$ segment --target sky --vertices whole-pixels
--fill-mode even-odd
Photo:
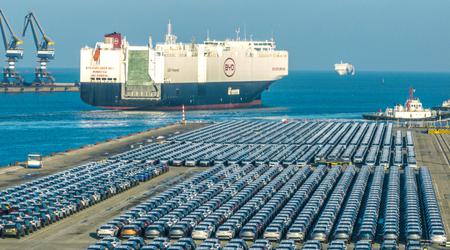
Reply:
[[[112,0],[1,0],[1,7],[6,14],[16,33],[21,35],[24,17],[28,11],[34,11],[45,31],[55,42],[55,60],[49,63],[49,67],[66,67],[75,68],[79,66],[79,49],[85,45],[94,46],[96,41],[100,41],[105,33],[120,32],[134,45],[147,45],[148,36],[152,36],[154,42],[163,40],[168,20],[172,21],[174,32],[180,41],[189,42],[194,38],[198,42],[203,41],[209,29],[210,38],[217,40],[236,37],[235,29],[240,27],[241,39],[246,34],[254,39],[269,39],[273,36],[279,49],[289,50],[290,70],[333,70],[333,64],[342,60],[352,63],[360,71],[417,71],[450,72],[450,0],[432,0],[428,1],[414,0],[264,0]],[[18,67],[32,67],[36,65],[35,50],[30,32],[24,40],[25,58],[18,63]],[[2,45],[0,53],[4,53]]]

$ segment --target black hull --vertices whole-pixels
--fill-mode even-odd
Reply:
[[[161,85],[161,100],[141,99],[121,99],[121,83],[81,83],[80,90],[81,99],[86,103],[92,105],[112,109],[135,110],[178,110],[183,104],[188,109],[219,109],[261,106],[261,93],[270,87],[271,81],[258,82],[196,83],[170,83]],[[234,90],[239,89],[239,94],[229,95],[230,88]]]
[[[437,121],[450,118],[450,113],[441,113],[440,115],[431,117],[430,118],[416,119],[407,119],[401,118],[403,119],[388,117],[376,114],[364,114],[362,115],[364,119],[370,120],[385,121],[394,121],[409,122],[413,122],[432,121]]]
[[[440,111],[445,111],[450,112],[450,107],[434,107],[431,109],[435,110]]]

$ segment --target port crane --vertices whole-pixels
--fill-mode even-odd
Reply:
[[[0,8],[0,27],[2,35],[4,47],[8,65],[3,69],[3,75],[2,84],[16,84],[20,85],[24,83],[24,79],[16,70],[15,65],[18,60],[23,58],[23,49],[18,46],[23,43],[22,40],[17,37],[11,27],[2,10]],[[9,37],[8,37],[6,32],[9,32]]]
[[[33,12],[30,12],[25,16],[24,27],[22,34],[24,38],[28,27],[30,26],[33,37],[35,45],[37,52],[38,61],[39,65],[35,70],[35,78],[33,83],[38,85],[47,84],[53,84],[55,80],[53,76],[47,71],[47,65],[50,60],[54,59],[54,49],[52,46],[54,45],[54,41],[46,35],[36,17]],[[38,35],[38,31],[42,37],[40,41]]]

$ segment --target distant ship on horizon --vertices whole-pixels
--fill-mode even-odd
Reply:
[[[334,65],[335,70],[340,76],[349,75],[347,74],[355,75],[355,68],[352,64],[346,63],[344,63],[341,59],[341,62]]]

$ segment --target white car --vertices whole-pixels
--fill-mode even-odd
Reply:
[[[118,228],[115,226],[110,224],[106,224],[101,226],[97,229],[97,237],[102,238],[103,238],[108,236],[113,237],[117,236],[118,232]]]

